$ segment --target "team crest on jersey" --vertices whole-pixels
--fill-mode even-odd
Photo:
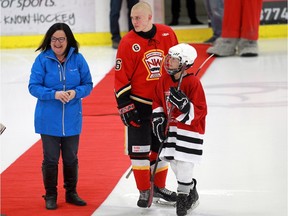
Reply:
[[[132,45],[132,50],[135,52],[139,52],[141,49],[140,45],[136,43]]]
[[[147,81],[152,80],[158,79],[160,78],[162,74],[162,70],[161,67],[163,62],[164,56],[164,52],[161,50],[150,50],[144,54],[144,58],[142,60],[147,69],[148,73],[148,75],[146,79]]]

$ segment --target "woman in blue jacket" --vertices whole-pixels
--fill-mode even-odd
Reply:
[[[46,207],[48,209],[57,209],[57,203],[58,163],[61,151],[63,163],[64,186],[66,190],[65,198],[68,203],[80,206],[86,205],[86,202],[79,197],[76,190],[78,175],[78,155],[79,138],[82,127],[82,106],[81,99],[89,95],[93,87],[92,79],[88,65],[84,58],[78,51],[79,46],[69,26],[64,23],[56,23],[49,28],[42,42],[36,51],[42,51],[36,58],[31,70],[29,85],[29,92],[38,99],[35,111],[35,132],[40,134],[43,147],[43,158],[42,166],[43,180],[46,192],[44,196]]]

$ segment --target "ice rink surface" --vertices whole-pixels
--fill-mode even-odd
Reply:
[[[259,40],[260,56],[251,58],[243,58],[238,56],[215,59],[201,80],[207,97],[208,111],[204,155],[202,163],[195,167],[195,177],[198,181],[197,187],[200,198],[200,205],[188,215],[201,216],[287,216],[287,72],[287,39]],[[27,88],[31,67],[37,54],[33,49],[1,49],[1,95],[0,120],[8,129],[0,136],[1,160],[1,173],[40,138],[34,131],[33,118],[36,99],[30,95]],[[92,216],[131,216],[146,215],[168,216],[176,215],[175,208],[152,205],[150,209],[141,209],[136,206],[139,194],[135,186],[133,174],[126,180],[125,173],[106,201],[94,212]],[[80,47],[80,51],[88,61],[95,86],[107,72],[113,67],[116,51],[109,47]],[[176,182],[173,174],[170,169],[167,181],[167,188],[176,190]]]

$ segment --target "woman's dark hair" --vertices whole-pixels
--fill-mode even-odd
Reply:
[[[76,40],[70,28],[67,24],[63,23],[55,23],[49,28],[44,37],[41,44],[40,45],[36,50],[36,51],[40,50],[41,51],[45,51],[51,48],[50,42],[51,44],[51,38],[54,33],[59,30],[63,30],[65,32],[67,40],[67,47],[65,51],[65,57],[72,46],[73,47],[75,48],[75,53],[78,53],[79,49],[79,44]]]

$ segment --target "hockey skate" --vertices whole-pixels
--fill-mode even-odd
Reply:
[[[189,195],[184,193],[179,193],[177,197],[176,208],[176,210],[177,216],[184,216],[191,212],[194,209],[199,205],[199,196],[196,187],[197,183],[196,179],[193,179],[194,185],[193,189],[191,189]]]
[[[142,208],[146,208],[148,207],[148,203],[150,192],[150,190],[146,190],[144,191],[140,191],[140,195],[138,200],[137,205]]]
[[[197,182],[196,179],[193,179],[194,185],[193,189],[191,189],[189,194],[187,198],[187,210],[191,211],[196,208],[199,204],[199,197],[196,187]]]
[[[183,216],[187,215],[187,209],[188,195],[183,193],[179,193],[177,196],[176,208],[176,212],[177,216]]]
[[[159,188],[156,186],[154,186],[153,203],[156,204],[165,205],[175,207],[176,202],[177,198],[177,194],[176,193],[165,188]]]

